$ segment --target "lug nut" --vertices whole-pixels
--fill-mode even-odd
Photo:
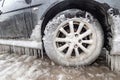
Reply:
[[[79,42],[80,43],[83,41],[80,39]]]
[[[79,46],[76,44],[75,43],[74,48],[77,48]]]
[[[78,37],[78,34],[75,34],[75,37]]]

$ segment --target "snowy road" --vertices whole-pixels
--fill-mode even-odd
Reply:
[[[42,60],[43,59],[37,59],[34,57],[23,55],[9,54],[5,53],[3,54],[4,53],[0,54],[0,80],[120,80],[120,75],[109,70],[106,66],[101,63],[103,63],[102,59],[100,59],[90,66],[86,67],[78,68],[64,67],[58,66],[53,63],[47,58]]]

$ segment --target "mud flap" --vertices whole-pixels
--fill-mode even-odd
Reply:
[[[120,71],[120,15],[119,10],[111,8],[111,9],[108,10],[109,18],[109,23],[111,27],[112,34],[112,38],[108,41],[110,41],[109,44],[111,46],[111,50],[107,55],[108,62],[111,67],[112,70],[115,71]]]

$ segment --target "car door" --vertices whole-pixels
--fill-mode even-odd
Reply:
[[[33,23],[35,26],[40,19],[41,19],[44,14],[48,9],[49,7],[50,9],[51,5],[57,1],[60,1],[58,0],[32,0],[31,5],[32,13],[34,20],[33,18]]]
[[[31,33],[32,29],[32,19],[31,10],[30,5],[31,7],[31,1],[33,0],[3,0],[2,7],[1,5],[0,9],[2,13],[0,16],[0,38],[11,39],[16,39],[25,38],[25,39],[29,37]]]

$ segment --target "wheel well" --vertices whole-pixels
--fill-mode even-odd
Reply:
[[[104,33],[105,39],[105,44],[106,46],[108,42],[107,38],[108,34],[106,34],[110,32],[109,23],[108,25],[108,20],[107,16],[108,18],[107,12],[110,7],[110,6],[106,4],[102,4],[93,0],[75,0],[77,1],[71,0],[65,0],[57,4],[48,10],[46,14],[45,13],[44,17],[41,30],[43,32],[40,34],[44,35],[44,31],[47,24],[52,18],[60,12],[68,9],[74,9],[72,8],[80,9],[84,11],[90,12],[93,16],[94,14],[94,17],[96,17],[102,26],[102,28],[105,34]]]

